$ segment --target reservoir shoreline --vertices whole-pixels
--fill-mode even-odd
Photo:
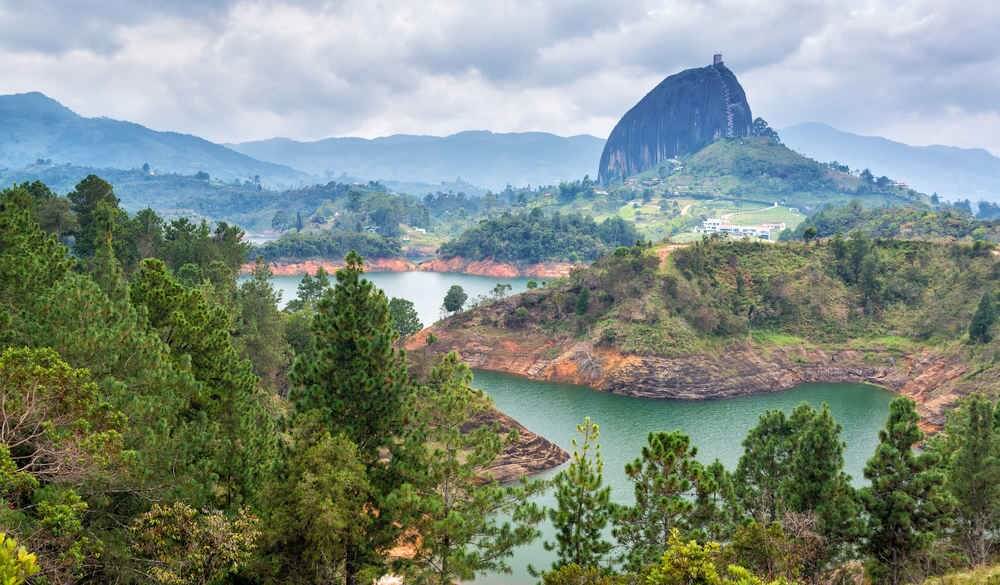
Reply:
[[[364,259],[366,272],[426,272],[449,273],[501,278],[513,278],[526,277],[547,279],[564,277],[581,264],[568,262],[517,263],[488,260],[474,261],[459,257],[447,258],[433,258],[421,261],[417,261],[401,257]],[[272,273],[277,276],[297,276],[307,274],[313,274],[321,267],[330,274],[344,266],[343,260],[315,259],[305,260],[278,260],[268,263]],[[241,274],[248,274],[254,269],[254,262],[244,264],[241,268]]]

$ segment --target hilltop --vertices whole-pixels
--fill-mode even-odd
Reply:
[[[752,114],[745,94],[735,75],[723,63],[720,55],[716,55],[714,64],[706,67],[689,69],[668,77],[655,87],[623,116],[611,132],[601,157],[598,179],[605,184],[637,174],[654,167],[668,159],[696,152],[717,139],[749,136],[752,132]]]

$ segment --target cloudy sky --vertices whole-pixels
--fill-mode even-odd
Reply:
[[[685,68],[710,63],[712,52],[721,51],[746,88],[753,111],[778,127],[815,119],[849,130],[882,135],[917,144],[939,143],[985,147],[1000,155],[1000,3],[984,0],[635,0],[455,0],[356,0],[288,2],[245,0],[0,0],[0,93],[40,90],[84,115],[129,119],[155,128],[192,132],[220,142],[282,136],[306,139],[345,135],[370,137],[394,133],[444,134],[466,129],[606,135],[622,113],[665,76]]]

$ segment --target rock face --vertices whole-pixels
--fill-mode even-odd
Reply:
[[[941,428],[948,410],[960,397],[977,392],[993,394],[1000,385],[1000,372],[989,371],[973,374],[960,351],[915,350],[909,353],[878,346],[817,347],[808,345],[766,346],[735,342],[724,350],[671,356],[625,354],[613,348],[594,346],[591,342],[568,338],[554,338],[530,331],[497,328],[469,318],[467,313],[441,322],[407,340],[410,360],[427,361],[439,353],[454,350],[473,368],[521,375],[532,379],[578,384],[613,393],[637,397],[702,400],[731,397],[784,390],[805,382],[842,382],[875,384],[917,401],[925,431]],[[514,306],[500,303],[494,308],[499,312],[511,312]],[[430,333],[437,337],[432,346],[426,343]]]
[[[654,167],[666,159],[695,152],[717,139],[748,136],[752,129],[752,114],[743,89],[734,74],[719,59],[715,64],[701,68],[689,69],[666,78],[625,114],[612,131],[605,145],[600,162],[599,179],[604,183],[628,177]]]

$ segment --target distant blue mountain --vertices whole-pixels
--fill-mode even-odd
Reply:
[[[14,169],[26,167],[41,159],[50,159],[54,164],[69,163],[86,167],[126,169],[140,168],[145,162],[159,172],[192,174],[202,171],[222,180],[245,179],[258,175],[267,183],[275,185],[299,185],[309,178],[303,173],[282,165],[256,160],[249,156],[192,135],[155,131],[138,124],[106,118],[85,118],[39,92],[0,96],[0,167]]]
[[[320,176],[333,177],[344,175],[369,180],[416,182],[435,184],[460,179],[471,184],[502,190],[508,183],[514,186],[552,184],[564,180],[579,179],[588,174],[595,178],[604,140],[588,135],[565,137],[539,132],[513,133],[495,133],[487,131],[466,131],[443,137],[416,135],[395,135],[373,139],[351,138],[331,138],[310,142],[301,142],[285,138],[279,138],[228,145],[232,148],[255,158],[286,165]]]
[[[973,200],[1000,201],[1000,159],[985,150],[936,145],[930,146],[913,146],[875,136],[865,136],[842,131],[821,123],[810,122],[793,126],[780,131],[781,140],[791,148],[815,159],[825,162],[835,160],[857,169],[869,168],[877,176],[883,175],[905,182],[915,189],[927,193],[936,192],[947,199],[966,198]]]

